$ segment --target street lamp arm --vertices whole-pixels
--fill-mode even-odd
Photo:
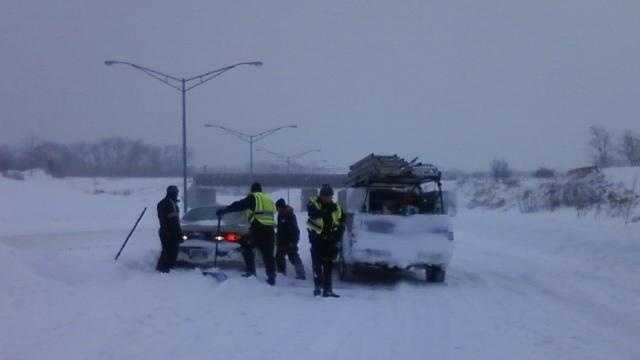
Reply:
[[[263,62],[257,61],[251,62],[244,62],[238,63],[218,69],[214,70],[186,79],[185,80],[186,83],[195,82],[195,84],[191,85],[186,88],[186,91],[190,90],[207,82],[238,66],[246,65],[257,66],[261,66]]]
[[[220,125],[214,124],[205,124],[205,127],[214,128],[216,128],[236,137],[243,141],[248,142],[252,141],[251,140],[251,136],[238,131]]]
[[[129,62],[124,61],[112,60],[105,61],[105,65],[109,66],[116,65],[126,65],[142,71],[150,75],[154,75],[159,78],[164,79],[170,79],[179,82],[181,81],[181,79],[171,75],[166,74],[156,70],[140,65]]]
[[[276,132],[287,128],[297,128],[297,125],[289,125],[285,126],[282,126],[264,131],[253,136],[255,142],[259,141]]]
[[[201,80],[192,85],[186,87],[185,91],[188,91],[209,81],[221,75],[225,72],[221,72],[216,74],[210,75],[209,77],[202,79],[204,78],[197,78]],[[184,82],[186,83],[189,81],[188,80]]]
[[[260,151],[268,153],[272,155],[281,160],[285,161],[289,158],[288,157],[282,154],[277,153],[269,150],[265,148],[261,147],[262,148],[258,148],[257,151]]]
[[[145,69],[139,69],[143,72],[149,76],[157,80],[162,82],[171,87],[179,91],[182,91],[181,87],[177,86],[172,83],[166,78],[161,77],[152,72]]]
[[[313,149],[311,150],[310,150],[296,154],[290,157],[292,159],[297,159],[307,155],[311,153],[318,152],[322,151],[319,149]]]

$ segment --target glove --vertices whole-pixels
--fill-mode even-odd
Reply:
[[[326,207],[327,211],[331,213],[335,212],[337,209],[337,204],[332,202],[326,205]]]
[[[223,208],[216,210],[216,214],[218,218],[222,218],[222,217],[225,213],[224,209]]]

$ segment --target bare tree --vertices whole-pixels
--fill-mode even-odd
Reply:
[[[630,130],[625,130],[620,139],[618,150],[619,153],[628,164],[632,166],[640,166],[640,135],[637,134]]]
[[[490,169],[490,173],[493,178],[497,180],[502,180],[510,178],[514,174],[509,164],[506,160],[502,159],[495,159],[491,161]]]
[[[607,167],[612,165],[613,161],[611,152],[612,144],[611,135],[608,130],[601,126],[592,126],[589,128],[590,132],[590,136],[589,145],[592,150],[593,164],[599,167]]]

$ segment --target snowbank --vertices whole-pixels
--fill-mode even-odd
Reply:
[[[578,215],[583,215],[587,213],[605,214],[611,217],[619,218],[626,222],[640,222],[640,168],[613,168],[590,171],[586,167],[584,172],[565,175],[547,179],[525,178],[514,178],[502,180],[496,180],[489,178],[464,178],[456,183],[457,190],[462,196],[467,208],[504,209],[502,210],[518,209],[524,213],[530,213],[544,211],[553,211],[563,207],[575,209]]]
[[[117,229],[132,226],[137,216],[145,206],[154,209],[157,202],[163,195],[168,185],[179,183],[178,179],[71,178],[63,179],[53,178],[41,171],[34,171],[26,173],[26,179],[22,181],[0,177],[0,195],[8,211],[0,212],[0,230],[3,235],[18,235],[46,233],[74,232]],[[151,213],[146,215],[140,227],[156,227],[155,215]]]
[[[341,299],[313,298],[313,282],[279,276],[276,287],[265,286],[262,268],[257,279],[243,279],[238,269],[224,268],[230,280],[220,285],[196,270],[178,270],[164,276],[153,270],[159,249],[154,216],[148,216],[116,265],[112,259],[139,210],[133,208],[156,203],[170,179],[98,179],[97,187],[107,192],[93,195],[94,183],[89,179],[56,179],[34,176],[20,183],[0,178],[0,196],[10,202],[1,208],[0,261],[5,268],[0,277],[0,359],[24,360],[37,359],[258,359],[404,359],[639,359],[638,335],[640,331],[640,240],[640,224],[624,225],[608,218],[578,217],[568,209],[524,215],[516,211],[464,210],[455,218],[456,250],[445,286],[428,285],[414,277],[403,281],[374,278],[352,283],[334,282]],[[309,248],[303,231],[300,254],[310,274]],[[108,193],[134,188],[130,195]],[[298,214],[299,225],[304,226],[305,214]],[[225,201],[239,198],[231,195]]]

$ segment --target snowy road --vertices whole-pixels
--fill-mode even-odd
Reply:
[[[0,240],[1,260],[8,270],[0,275],[3,291],[0,297],[0,359],[184,359],[207,358],[246,359],[539,359],[640,359],[640,291],[638,249],[633,228],[578,220],[574,215],[564,214],[559,221],[549,215],[529,216],[491,212],[463,212],[457,219],[456,250],[446,285],[428,285],[416,280],[378,279],[337,285],[341,300],[312,298],[310,283],[282,277],[273,289],[254,279],[242,279],[237,270],[227,270],[230,280],[220,285],[192,270],[177,271],[166,276],[152,272],[157,250],[153,227],[137,233],[117,266],[111,260],[127,229],[50,235],[3,236]],[[308,268],[307,248],[302,250]],[[605,243],[600,248],[594,241]]]

